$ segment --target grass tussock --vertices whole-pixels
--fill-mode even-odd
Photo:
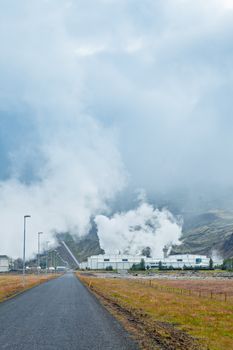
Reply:
[[[49,275],[27,275],[25,276],[25,280],[23,283],[23,279],[22,275],[11,275],[6,274],[4,275],[0,275],[0,302],[1,302],[27,289],[29,289],[37,285],[49,280],[58,276],[57,274],[52,275],[48,274]]]
[[[233,304],[231,300],[227,302],[206,298],[200,298],[195,295],[182,295],[161,290],[147,284],[143,284],[133,280],[121,279],[103,279],[79,275],[79,278],[97,294],[106,299],[113,305],[117,305],[127,312],[127,319],[134,318],[138,323],[141,322],[141,330],[145,337],[158,335],[153,348],[152,345],[142,347],[146,349],[200,349],[220,350],[227,349],[233,349]],[[187,287],[191,288],[190,282],[176,281],[174,286],[182,288]],[[217,289],[226,291],[231,287],[231,283],[223,283],[222,287],[218,281],[216,287]],[[209,281],[202,281],[201,286],[206,289],[210,288],[214,288],[214,281],[209,286]],[[166,281],[167,286],[173,284],[173,282]],[[190,338],[181,337],[186,333]],[[197,282],[195,282],[193,288],[197,286]]]

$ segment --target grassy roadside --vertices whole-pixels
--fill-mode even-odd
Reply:
[[[49,280],[55,278],[59,276],[58,274],[38,275],[26,275],[25,278],[25,286],[23,283],[22,275],[13,275],[3,274],[5,275],[0,275],[0,302],[1,302],[17,294],[33,287]]]
[[[233,304],[231,301],[227,302],[202,298],[196,296],[182,295],[171,293],[138,283],[137,281],[124,279],[103,279],[79,275],[80,280],[91,288],[94,292],[111,311],[117,315],[126,326],[132,330],[142,345],[142,349],[163,349],[176,350],[207,349],[214,350],[233,349]]]

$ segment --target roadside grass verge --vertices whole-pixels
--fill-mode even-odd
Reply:
[[[78,274],[79,279],[90,288],[105,303],[113,309],[117,310],[116,315],[126,325],[137,327],[138,332],[134,330],[134,333],[140,342],[143,349],[157,349],[182,350],[201,349],[218,350],[233,349],[233,304],[231,301],[227,302],[205,298],[200,298],[194,295],[182,295],[161,290],[147,284],[140,283],[136,280],[124,279],[110,279],[90,277],[86,275]],[[210,281],[205,281],[207,287]]]
[[[18,275],[4,274],[0,276],[0,302],[4,301],[5,300],[18,294],[19,293],[31,288],[42,283],[59,276],[58,274],[38,275],[32,274],[34,275],[26,275],[25,278],[25,283],[23,283],[23,279],[22,275]]]

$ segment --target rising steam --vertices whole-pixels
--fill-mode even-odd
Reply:
[[[143,248],[150,246],[153,256],[161,256],[164,245],[179,244],[179,239],[181,235],[182,227],[182,223],[180,219],[176,218],[166,209],[160,210],[145,202],[139,205],[135,210],[116,214],[110,218],[102,215],[98,215],[95,220],[98,228],[98,234],[101,246],[107,253],[117,253],[117,252],[133,254],[140,254]]]
[[[70,128],[54,127],[54,134],[50,136],[50,140],[41,139],[41,146],[40,151],[45,160],[37,170],[39,179],[30,183],[25,183],[20,180],[20,172],[16,169],[10,179],[0,182],[0,215],[1,229],[0,234],[1,242],[0,253],[6,253],[13,256],[22,256],[23,220],[24,214],[29,214],[33,217],[28,221],[27,240],[27,256],[37,251],[37,231],[44,231],[43,241],[52,240],[53,232],[70,232],[77,235],[83,235],[87,232],[91,216],[95,215],[106,210],[106,202],[112,198],[124,186],[125,180],[124,169],[119,155],[112,140],[108,138],[108,131],[95,123],[92,119],[88,117],[88,122],[74,121],[73,126],[75,131],[71,132]],[[19,156],[23,160],[24,154],[19,152]]]

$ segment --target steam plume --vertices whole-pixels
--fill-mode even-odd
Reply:
[[[28,255],[36,251],[37,231],[44,231],[43,240],[51,240],[54,231],[63,232],[71,232],[80,236],[87,232],[91,216],[107,210],[107,201],[114,197],[117,192],[124,186],[125,180],[124,169],[119,155],[112,140],[108,136],[108,132],[89,118],[88,123],[75,122],[74,132],[64,128],[62,130],[58,128],[54,129],[54,134],[48,142],[43,141],[40,151],[45,160],[38,171],[39,180],[28,183],[21,182],[19,169],[15,169],[14,176],[7,180],[0,183],[0,195],[1,249],[0,253],[6,252],[10,255],[20,256],[22,249],[23,221],[23,215],[29,214],[33,217],[28,221],[27,249]],[[24,154],[18,154],[23,159]]]
[[[148,246],[151,248],[153,256],[161,257],[163,246],[172,244],[179,244],[179,240],[182,228],[180,220],[176,219],[167,209],[160,210],[145,202],[140,204],[136,209],[121,213],[117,213],[110,218],[102,215],[98,215],[95,220],[98,228],[98,235],[100,239],[100,245],[106,252],[113,253],[119,251],[123,253],[140,254],[143,248]]]

